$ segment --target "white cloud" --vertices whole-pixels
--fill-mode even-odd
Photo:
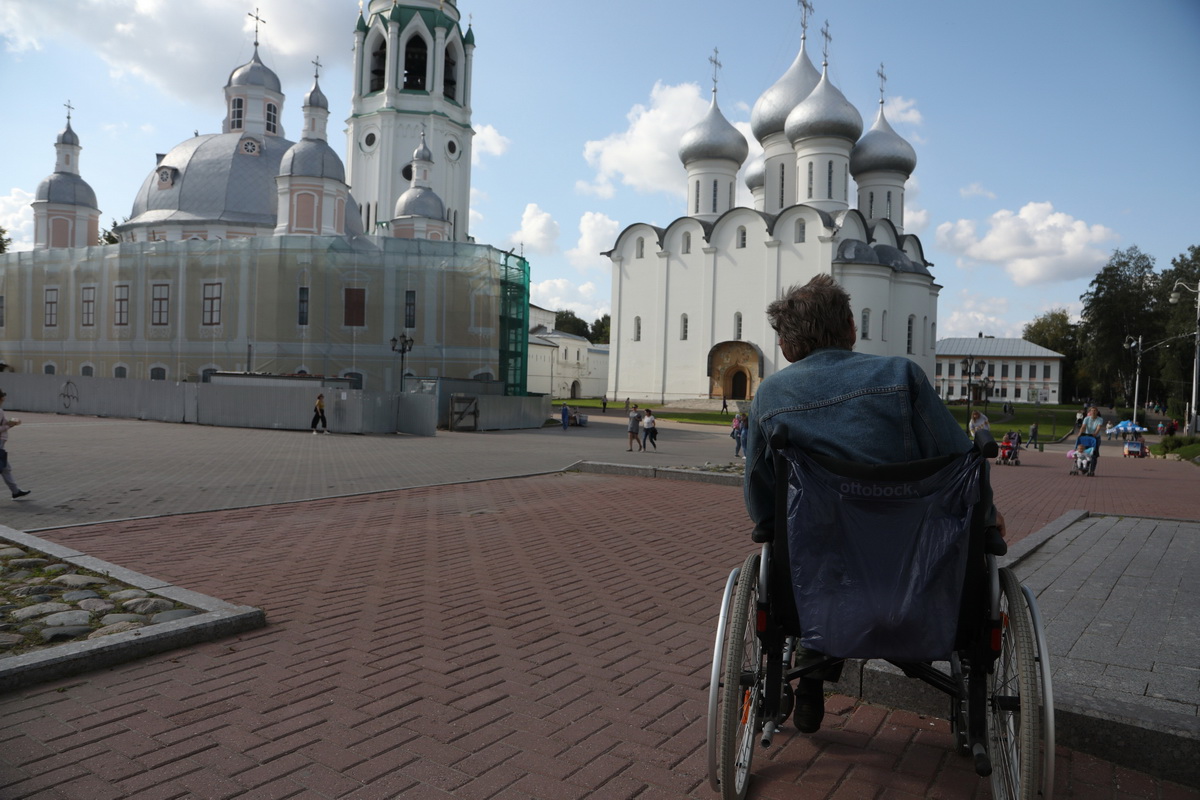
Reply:
[[[591,182],[577,182],[576,190],[606,198],[612,197],[617,182],[642,193],[664,192],[679,196],[686,196],[685,173],[678,157],[679,142],[683,134],[703,117],[708,105],[695,83],[668,86],[657,81],[652,89],[649,107],[637,104],[627,114],[628,126],[625,130],[585,144],[584,157],[596,173]]]
[[[483,155],[490,155],[501,156],[506,152],[512,141],[503,136],[495,127],[489,124],[477,126],[472,145],[472,165],[479,165]]]
[[[33,249],[34,239],[33,215],[30,205],[35,195],[19,188],[13,188],[7,196],[0,196],[0,227],[4,228],[12,242],[9,248],[10,252],[29,250]]]
[[[921,190],[919,179],[911,176],[907,183],[904,199],[904,230],[906,234],[913,234],[920,235],[927,229],[930,221],[930,212],[919,205],[916,200],[920,196]]]
[[[519,230],[506,237],[506,247],[521,247],[523,251],[544,254],[556,252],[559,233],[559,226],[550,213],[543,210],[534,202],[525,206]]]
[[[1008,302],[1007,298],[984,294],[975,295],[963,289],[953,303],[946,302],[946,298],[940,299],[939,308],[953,308],[949,314],[938,314],[938,338],[975,337],[981,332],[986,336],[995,336],[999,338],[1011,338],[1020,336],[1023,325],[1008,322],[1004,318],[1008,311]]]
[[[960,197],[966,198],[979,196],[991,199],[995,199],[996,195],[978,182],[974,182],[968,186],[959,189]]]
[[[604,315],[610,313],[610,295],[600,290],[595,283],[587,282],[580,284],[561,278],[555,278],[531,284],[530,291],[530,301],[536,305],[554,311],[571,310],[580,318],[590,323]]]
[[[960,266],[981,262],[1001,265],[1017,286],[1066,281],[1093,275],[1108,259],[1107,244],[1119,238],[1114,231],[1102,225],[1091,225],[1055,210],[1050,202],[1030,202],[1015,213],[1009,210],[997,211],[987,221],[987,232],[980,237],[975,220],[961,219],[939,225],[936,234],[937,245],[958,255]]]
[[[611,263],[601,252],[611,249],[619,232],[619,223],[600,212],[589,212],[582,215],[579,224],[580,237],[575,247],[567,251],[566,255],[571,264],[581,271],[607,268]]]
[[[917,109],[915,100],[898,96],[886,98],[884,105],[885,115],[890,123],[896,123],[916,125],[922,124],[923,118],[921,112]]]

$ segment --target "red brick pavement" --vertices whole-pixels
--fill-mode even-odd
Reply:
[[[712,798],[705,776],[704,715],[716,604],[727,572],[751,550],[738,488],[569,473],[58,530],[42,535],[107,560],[223,599],[265,608],[268,628],[0,697],[0,797],[5,798],[484,798]],[[852,798],[989,797],[990,791],[951,750],[946,723],[835,697],[826,729],[814,736],[781,735],[775,748],[759,758],[753,797]],[[1059,798],[1200,798],[1194,792],[1061,749]],[[1039,473],[1023,465],[1000,482]]]

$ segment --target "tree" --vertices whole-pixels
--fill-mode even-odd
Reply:
[[[1124,346],[1128,338],[1142,336],[1144,344],[1162,339],[1163,324],[1162,307],[1166,300],[1160,289],[1160,276],[1154,272],[1154,259],[1134,245],[1126,250],[1115,250],[1107,263],[1089,285],[1090,291],[1080,297],[1084,305],[1080,333],[1083,353],[1080,390],[1088,393],[1098,402],[1116,402],[1119,398],[1131,404],[1135,380],[1136,354]]]
[[[559,331],[576,335],[587,338],[588,333],[588,324],[577,316],[573,311],[567,310],[561,310],[556,312],[555,321],[555,329]]]
[[[11,238],[7,236],[7,230],[0,226],[0,254],[7,252],[8,248],[12,242]]]
[[[610,340],[610,314],[606,314],[592,322],[589,338],[593,344],[609,344]]]
[[[1076,381],[1076,373],[1081,357],[1078,326],[1071,322],[1067,309],[1055,308],[1038,317],[1023,327],[1022,339],[1062,354],[1064,358],[1062,365],[1062,398],[1075,397]]]
[[[1158,383],[1147,383],[1147,396],[1150,400],[1163,402],[1171,416],[1182,419],[1191,400],[1191,391],[1195,353],[1196,309],[1196,295],[1180,287],[1180,300],[1177,304],[1163,303],[1161,316],[1164,322],[1164,337],[1182,337],[1156,352],[1155,364],[1159,378]],[[1172,267],[1162,272],[1160,293],[1164,299],[1169,297],[1177,283],[1181,282],[1194,289],[1200,281],[1200,247],[1192,245],[1186,253],[1172,259]]]
[[[115,219],[111,219],[110,227],[102,229],[99,234],[97,241],[97,245],[110,245],[119,243],[119,237],[115,234],[114,229],[118,224]],[[127,222],[130,217],[125,217],[124,221]]]

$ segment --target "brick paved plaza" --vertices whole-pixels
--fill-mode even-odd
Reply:
[[[32,500],[4,505],[0,522],[189,589],[266,610],[269,625],[261,630],[0,696],[0,798],[97,798],[712,798],[705,776],[704,713],[716,607],[726,574],[752,549],[738,487],[553,471],[581,459],[630,462],[618,419],[581,430],[370,438],[24,415],[27,422],[9,444],[13,463]],[[952,750],[945,722],[834,697],[824,731],[805,737],[789,726],[757,763],[753,798],[989,798],[990,790]],[[1062,453],[1030,453],[1021,467],[995,467],[996,493],[1017,539],[1069,511],[1194,519],[1195,466],[1178,463],[1102,458],[1097,479],[1069,478]],[[1058,798],[1200,798],[1200,793],[1060,747]],[[667,427],[652,458],[658,467],[730,459],[723,431]]]

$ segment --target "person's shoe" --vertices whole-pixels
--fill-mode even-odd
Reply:
[[[329,431],[326,429],[325,431],[324,429],[324,434],[327,435],[331,435]]]
[[[796,725],[800,732],[808,734],[817,732],[821,726],[825,710],[824,705],[825,700],[822,680],[810,678],[801,678],[796,686],[794,720]]]
[[[314,429],[312,432],[313,435],[317,435],[318,432]]]
[[[18,499],[28,495],[32,492],[29,490],[22,490],[13,493],[12,496],[13,499]]]

